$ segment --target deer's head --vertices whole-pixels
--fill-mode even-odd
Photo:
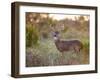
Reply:
[[[51,26],[50,24],[51,33],[52,31],[53,38],[55,41],[58,40],[60,40],[60,35],[61,29],[62,31],[64,29],[64,25],[60,26],[61,27],[57,26]]]
[[[54,33],[53,31],[53,36],[54,40],[59,40],[59,33],[60,32],[56,31]]]

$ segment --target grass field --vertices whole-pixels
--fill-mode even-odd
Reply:
[[[30,48],[27,48],[26,51],[26,65],[27,67],[36,66],[50,66],[65,65],[71,65],[84,64],[88,64],[89,62],[89,52],[87,48],[84,48],[88,45],[84,45],[83,49],[79,52],[81,53],[76,53],[73,51],[69,51],[62,53],[58,51],[53,40],[44,40],[46,41],[39,42],[39,45],[38,46],[34,46]]]

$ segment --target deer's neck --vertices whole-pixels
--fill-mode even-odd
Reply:
[[[56,44],[57,49],[59,49],[60,43],[60,39],[56,39],[55,42],[55,46]]]
[[[58,37],[54,37],[54,41],[57,42],[61,41],[60,40]]]

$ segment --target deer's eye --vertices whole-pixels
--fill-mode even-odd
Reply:
[[[54,36],[56,37],[58,35],[55,34]]]
[[[55,34],[59,34],[58,30],[57,32],[56,30]]]

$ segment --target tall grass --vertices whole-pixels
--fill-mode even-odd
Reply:
[[[27,54],[26,59],[26,65],[27,67],[36,66],[50,66],[65,65],[72,65],[81,64],[85,64],[85,63],[82,57],[87,55],[87,51],[85,55],[85,50],[84,50],[79,53],[75,53],[74,51],[70,51],[62,53],[58,51],[53,40],[47,39],[48,40],[40,41],[38,46],[34,46],[26,49],[26,56]],[[84,46],[87,46],[87,44],[84,44]],[[29,56],[30,54],[31,56],[31,57]],[[86,61],[87,63],[89,62],[87,61]],[[88,58],[87,56],[86,58]]]

